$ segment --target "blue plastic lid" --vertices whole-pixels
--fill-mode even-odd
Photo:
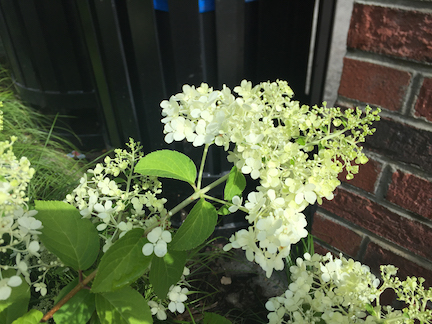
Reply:
[[[216,10],[215,9],[215,0],[198,0],[199,12],[202,13],[212,11]],[[164,11],[167,12],[169,11],[168,4],[168,0],[153,0],[154,8],[156,10]],[[257,0],[245,0],[246,3],[255,1]]]

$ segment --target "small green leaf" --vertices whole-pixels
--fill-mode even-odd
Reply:
[[[234,196],[238,196],[241,197],[244,189],[245,189],[246,185],[246,180],[242,172],[238,170],[236,166],[234,166],[231,170],[227,180],[226,185],[224,191],[224,199],[227,201],[231,201]]]
[[[149,241],[144,236],[144,230],[138,228],[129,231],[121,238],[111,246],[101,259],[98,269],[98,272],[94,280],[92,287],[92,293],[113,291],[127,285],[129,285],[141,276],[147,269],[152,259],[152,256],[144,256],[142,252],[142,247]]]
[[[203,324],[231,324],[232,322],[224,317],[215,313],[205,312],[204,315],[203,320]]]
[[[36,209],[39,213],[34,216],[43,223],[42,233],[39,237],[47,249],[58,257],[67,266],[69,266],[76,270],[86,270],[94,263],[98,255],[100,245],[98,233],[91,221],[87,219],[83,219],[76,208],[62,201],[36,201]]]
[[[144,324],[153,323],[151,312],[147,302],[141,294],[127,286],[117,291],[96,294],[96,308],[101,324]]]
[[[161,299],[165,299],[171,285],[175,285],[180,279],[183,272],[186,261],[187,253],[183,251],[172,251],[169,247],[167,254],[162,258],[154,257],[152,261],[149,279],[157,296]]]
[[[179,152],[170,150],[160,150],[151,153],[143,157],[137,164],[135,168],[135,172],[145,175],[169,178],[177,179],[183,181],[193,184],[195,181],[197,173],[196,167],[191,159],[185,155]]]
[[[192,209],[186,219],[177,232],[172,241],[171,245],[173,250],[189,250],[198,246],[204,242],[213,232],[217,222],[217,213],[215,207],[210,203],[201,198]]]
[[[22,280],[21,285],[12,288],[11,294],[7,300],[0,300],[0,323],[5,324],[9,324],[27,312],[30,298],[30,286],[26,282],[22,276],[20,276]],[[16,270],[12,269],[7,270],[3,270],[2,273],[3,278],[8,278],[12,276],[16,275]]]
[[[38,324],[42,318],[43,317],[43,313],[41,311],[34,309],[32,309],[21,317],[12,322],[12,324]]]
[[[222,215],[223,216],[231,214],[230,210],[229,212],[229,207],[226,205],[224,205],[220,207],[217,211],[218,215]]]
[[[376,316],[376,312],[374,308],[371,304],[366,304],[365,307],[367,312],[371,315]]]
[[[56,324],[86,324],[91,317],[95,310],[95,295],[86,289],[82,289],[76,293],[73,297],[56,312],[53,316]],[[78,283],[78,278],[74,280],[61,290],[54,303],[56,303],[69,293]]]
[[[300,145],[305,145],[306,143],[305,138],[301,136],[297,138],[296,142]]]

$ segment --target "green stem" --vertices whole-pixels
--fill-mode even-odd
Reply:
[[[227,180],[229,176],[229,172],[227,174],[203,188],[197,191],[182,202],[176,206],[167,213],[167,217],[170,217],[197,199],[204,196],[205,194],[213,188]]]
[[[230,202],[213,197],[212,196],[204,195],[203,197],[216,202],[223,204],[223,205],[227,205],[234,206],[234,204]],[[250,212],[245,207],[239,206],[239,208],[238,209],[247,213]]]
[[[133,178],[134,178],[133,173],[134,175],[135,161],[135,151],[133,146],[131,153],[131,167],[130,172],[127,176],[127,183],[125,192],[129,193],[130,186]]]
[[[197,186],[197,190],[200,190],[201,188],[202,177],[204,169],[206,157],[207,157],[209,146],[212,144],[206,144],[204,148],[204,149],[203,153],[200,167],[198,177]]]
[[[311,142],[307,143],[302,147],[318,145],[321,141],[326,140],[333,139],[331,138],[337,137],[341,135],[347,131],[346,129],[341,131],[340,131],[336,133],[333,133],[322,138],[318,140]]]
[[[227,173],[227,174],[218,179],[205,187],[199,190],[198,190],[187,198],[172,209],[158,222],[150,226],[145,230],[144,235],[144,236],[160,224],[161,224],[165,223],[166,219],[168,219],[188,205],[199,198],[202,197],[209,191],[218,185],[222,183],[228,179],[229,175],[229,173]]]
[[[399,317],[394,317],[387,319],[384,320],[383,324],[393,323],[394,322],[398,323],[400,321],[405,322],[403,321],[407,320],[407,318],[403,316],[397,316]]]
[[[216,198],[211,196],[205,195],[203,195],[203,197],[209,199],[207,200],[211,200],[219,203],[225,205],[225,204],[232,205],[233,205],[233,204],[227,201]]]

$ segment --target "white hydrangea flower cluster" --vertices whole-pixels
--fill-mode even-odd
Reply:
[[[106,156],[103,163],[98,163],[94,169],[90,169],[81,179],[78,187],[74,189],[72,193],[66,196],[66,201],[79,209],[83,218],[89,218],[95,223],[100,235],[105,241],[103,251],[106,252],[116,238],[120,238],[130,230],[134,228],[152,229],[148,235],[151,247],[147,246],[143,251],[144,255],[149,255],[154,251],[157,256],[162,257],[166,252],[166,243],[171,242],[171,234],[164,229],[171,225],[166,221],[162,224],[161,220],[168,213],[164,207],[165,199],[160,199],[155,196],[161,192],[161,184],[156,177],[144,176],[134,173],[134,167],[143,155],[140,144],[131,139],[128,144],[129,150],[116,149],[114,158]],[[158,238],[162,234],[162,241]]]
[[[155,298],[147,302],[150,307],[152,315],[156,315],[157,319],[162,320],[166,320],[167,318],[166,309],[170,310],[173,313],[177,312],[182,314],[185,310],[185,303],[187,299],[189,292],[188,288],[181,286],[184,285],[189,285],[186,281],[185,277],[190,274],[190,270],[185,266],[183,272],[181,279],[176,285],[172,285],[169,289],[166,301],[160,301]]]
[[[371,318],[367,320],[365,310],[377,297],[379,281],[370,271],[368,267],[352,260],[348,260],[342,257],[334,259],[330,252],[325,256],[315,254],[311,256],[306,252],[304,259],[298,258],[295,265],[290,267],[291,277],[291,283],[285,293],[281,296],[271,298],[266,304],[266,308],[270,311],[268,315],[269,323],[320,323],[322,319],[326,323],[376,323]]]
[[[432,288],[426,291],[422,285],[424,278],[409,277],[404,282],[395,277],[398,269],[392,265],[381,266],[381,272],[382,282],[371,273],[369,268],[356,261],[342,257],[334,258],[330,252],[325,257],[318,254],[310,255],[306,253],[303,258],[297,258],[296,265],[290,266],[291,283],[283,295],[269,299],[265,306],[271,312],[268,314],[269,324],[286,323],[336,323],[414,323],[414,319],[418,319],[424,323],[428,323],[432,317],[432,310],[427,309],[427,303],[432,300]],[[399,300],[404,302],[407,306],[402,310],[396,310],[389,306],[380,306],[380,295],[389,288],[394,290]]]
[[[19,161],[15,156],[12,149],[13,143],[18,139],[13,136],[10,141],[4,141],[0,142],[0,154],[1,158],[0,165],[0,213],[4,214],[9,212],[15,210],[17,206],[24,206],[28,200],[26,196],[26,190],[29,182],[33,176],[35,171],[30,165],[29,161],[26,157],[22,157]]]
[[[240,86],[234,87],[235,97],[225,85],[221,91],[214,90],[204,83],[198,88],[187,85],[183,86],[183,92],[175,95],[161,103],[166,143],[185,140],[196,146],[215,144],[228,150],[231,143],[235,144],[233,150],[229,152],[228,160],[245,174],[249,174],[254,179],[260,179],[260,185],[255,192],[250,193],[244,206],[248,211],[247,219],[251,225],[247,231],[243,230],[232,236],[226,250],[232,247],[245,249],[249,259],[258,262],[270,277],[273,269],[283,269],[283,259],[289,254],[290,246],[306,236],[306,220],[302,212],[309,204],[321,203],[323,198],[332,199],[335,188],[339,185],[338,174],[345,168],[350,179],[359,170],[352,162],[365,164],[368,159],[357,145],[364,140],[365,136],[374,133],[368,126],[377,119],[379,110],[373,111],[367,106],[364,118],[360,109],[342,111],[338,108],[327,108],[324,102],[323,107],[300,105],[298,101],[292,101],[293,92],[285,81],[265,82],[253,87],[250,82],[243,80]],[[240,208],[237,197],[232,209]]]
[[[2,255],[0,266],[0,300],[7,300],[12,292],[12,288],[21,285],[23,276],[28,285],[32,285],[44,296],[46,293],[46,286],[43,282],[45,275],[50,268],[61,266],[58,260],[47,263],[41,258],[41,252],[45,249],[39,240],[38,236],[42,227],[42,223],[34,217],[38,212],[35,210],[30,210],[27,204],[28,198],[26,194],[26,190],[29,182],[33,176],[35,171],[31,166],[29,160],[23,156],[19,161],[13,153],[13,144],[16,140],[15,136],[9,141],[4,141],[0,142],[0,251]],[[37,279],[32,281],[30,274],[34,269],[42,273]],[[15,274],[9,277],[5,277],[5,271],[16,270]],[[38,289],[40,287],[45,289]]]

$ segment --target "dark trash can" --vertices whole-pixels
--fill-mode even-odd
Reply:
[[[41,1],[37,0],[15,1],[1,0],[0,5],[0,36],[3,43],[13,81],[21,99],[44,113],[66,115],[70,117],[60,119],[69,126],[77,134],[81,141],[78,145],[82,148],[97,148],[104,147],[103,129],[98,110],[98,98],[93,79],[89,56],[83,35],[78,11],[73,1]]]

